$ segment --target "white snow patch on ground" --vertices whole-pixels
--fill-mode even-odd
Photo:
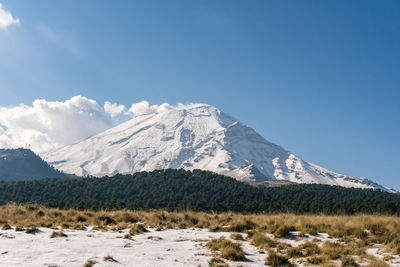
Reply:
[[[24,232],[16,232],[14,228],[7,230],[0,230],[0,266],[9,266],[31,267],[38,266],[57,267],[66,266],[70,267],[77,266],[82,266],[90,259],[97,261],[96,267],[107,266],[208,266],[208,262],[211,258],[211,251],[204,247],[208,240],[222,236],[229,238],[231,233],[223,232],[209,232],[203,229],[185,229],[156,231],[152,229],[145,233],[133,236],[130,240],[122,238],[129,231],[97,231],[90,227],[86,230],[62,230],[68,237],[60,238],[49,238],[54,230],[47,228],[39,228],[39,232],[35,234],[28,234]],[[242,247],[249,261],[243,262],[229,262],[230,266],[263,266],[266,254],[259,253],[258,249],[246,241],[242,241]],[[107,262],[103,260],[105,256],[111,256],[118,262]]]
[[[283,238],[278,239],[279,242],[288,244],[292,246],[293,247],[297,247],[307,242],[308,241],[312,241],[316,239],[320,242],[320,246],[322,246],[325,242],[329,241],[330,242],[338,242],[338,239],[329,237],[329,234],[325,233],[319,233],[316,235],[305,234],[305,236],[303,237],[299,237],[300,233],[301,232],[295,231],[291,231],[289,237]],[[267,234],[266,236],[270,238],[274,238],[274,234]]]
[[[390,266],[399,267],[400,267],[400,256],[398,255],[394,255],[387,253],[386,253],[381,249],[382,247],[381,245],[377,244],[375,247],[367,249],[366,253],[373,256],[378,259],[384,260],[385,256],[389,256],[391,258],[390,261]]]

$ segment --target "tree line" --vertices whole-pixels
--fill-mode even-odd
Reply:
[[[218,212],[229,211],[247,213],[259,213],[263,212],[272,213],[288,212],[302,214],[306,213],[319,214],[345,214],[368,213],[400,215],[400,195],[377,190],[346,188],[335,186],[312,184],[297,184],[278,187],[258,187],[243,183],[231,178],[206,171],[196,170],[192,171],[168,169],[136,173],[132,175],[123,175],[119,174],[112,177],[94,178],[69,178],[43,179],[24,181],[0,182],[0,205],[11,202],[20,203],[35,203],[49,207],[85,209],[97,210],[102,209],[112,210],[119,209],[147,210],[152,209],[208,211]]]

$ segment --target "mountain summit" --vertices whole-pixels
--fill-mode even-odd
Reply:
[[[159,112],[137,116],[131,120],[96,135],[76,144],[70,145],[44,155],[44,159],[59,170],[78,175],[90,175],[97,176],[112,175],[118,173],[128,174],[137,172],[171,168],[176,169],[183,168],[188,170],[195,169],[207,170],[233,177],[244,182],[260,182],[268,180],[286,180],[298,183],[313,183],[335,185],[349,187],[381,189],[387,191],[391,191],[367,179],[337,174],[303,160],[279,146],[269,142],[251,128],[243,124],[231,116],[210,105],[204,104],[191,104],[193,105],[164,109]]]

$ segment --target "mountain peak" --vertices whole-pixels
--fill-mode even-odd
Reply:
[[[177,169],[183,168],[188,170],[199,169],[211,171],[233,177],[244,182],[260,182],[270,180],[286,180],[299,183],[319,183],[351,187],[387,189],[366,179],[342,175],[331,172],[301,159],[279,146],[269,142],[251,128],[243,124],[233,117],[208,104],[188,104],[175,107],[167,106],[159,108],[156,112],[140,115],[126,122],[76,144],[68,146],[44,155],[46,160],[55,167],[66,172],[78,175],[92,175],[97,176],[110,175],[118,173],[129,174],[141,171],[149,171],[168,168]]]

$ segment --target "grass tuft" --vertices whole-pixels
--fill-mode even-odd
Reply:
[[[108,255],[104,257],[103,260],[107,262],[116,262],[114,263],[118,262],[118,261],[114,259],[111,255]]]
[[[34,234],[40,231],[39,230],[37,227],[33,226],[31,227],[27,227],[25,230],[26,233],[30,234]]]
[[[359,265],[355,260],[353,257],[347,256],[345,256],[341,258],[342,267],[352,267],[359,266]]]
[[[209,262],[209,267],[229,267],[229,266],[223,259],[219,257],[213,256]]]
[[[274,236],[278,238],[282,238],[286,237],[290,235],[290,231],[295,231],[295,227],[294,226],[280,225],[282,226],[278,227],[274,233]]]
[[[135,224],[130,228],[129,233],[131,236],[134,235],[139,234],[145,232],[147,232],[147,230],[145,226],[146,225],[141,224],[137,224],[139,223]]]
[[[97,261],[89,259],[84,265],[83,267],[91,267],[98,263]]]
[[[262,233],[257,232],[253,234],[251,238],[251,243],[255,246],[261,249],[268,250],[266,249],[272,248],[277,246],[277,243],[273,240]]]
[[[233,233],[230,235],[231,239],[239,241],[243,241],[244,239],[242,235],[243,234],[237,233]]]
[[[64,231],[53,231],[51,235],[50,234],[50,238],[59,238],[66,237],[68,236],[64,233],[62,232]]]
[[[206,245],[206,247],[207,247],[213,251],[219,251],[224,259],[227,259],[233,261],[242,261],[246,260],[246,258],[244,252],[241,247],[240,243],[235,243],[222,237],[218,239],[213,239],[209,241]]]
[[[265,262],[266,265],[269,265],[273,267],[278,266],[292,266],[289,261],[287,257],[278,254],[272,250],[270,250],[266,259]]]

